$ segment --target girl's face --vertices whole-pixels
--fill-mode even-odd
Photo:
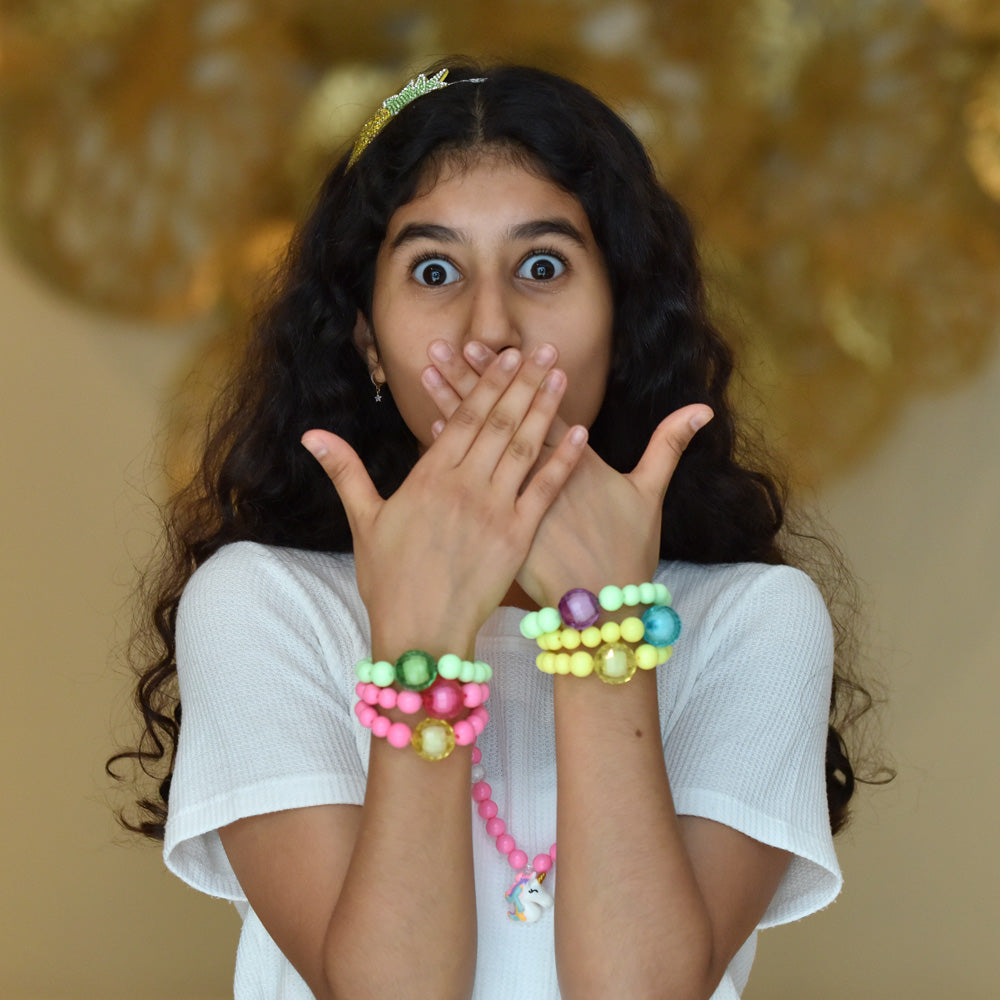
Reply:
[[[469,340],[480,340],[496,352],[513,346],[527,355],[546,342],[555,345],[569,384],[559,412],[568,423],[590,426],[601,407],[610,366],[613,312],[612,294],[602,254],[596,244],[585,212],[576,197],[502,154],[481,156],[467,165],[445,165],[431,183],[392,215],[376,261],[371,327],[360,319],[357,337],[377,381],[385,380],[405,421],[424,448],[431,444],[431,424],[441,416],[421,385],[420,373],[429,363],[427,349],[432,341],[443,340],[458,354]]]

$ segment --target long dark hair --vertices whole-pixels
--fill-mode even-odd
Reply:
[[[158,795],[140,798],[138,821],[122,820],[130,829],[162,839],[181,712],[176,686],[175,623],[180,593],[196,567],[229,541],[244,540],[321,551],[351,551],[352,541],[344,510],[323,471],[298,443],[304,431],[318,426],[335,431],[357,450],[382,496],[392,495],[417,460],[417,442],[390,399],[371,406],[369,373],[352,338],[359,311],[370,318],[376,256],[393,212],[412,197],[434,163],[492,148],[513,155],[580,200],[607,265],[615,304],[613,356],[606,397],[590,433],[591,447],[620,472],[633,469],[657,424],[671,411],[690,402],[708,403],[716,416],[694,439],[681,460],[664,503],[660,558],[706,563],[748,561],[802,564],[791,553],[783,490],[740,440],[727,390],[733,368],[732,351],[708,319],[692,230],[680,206],[661,188],[643,146],[623,121],[584,87],[534,68],[451,64],[448,87],[403,107],[349,169],[346,154],[327,176],[311,213],[294,238],[272,303],[256,324],[255,336],[211,430],[199,477],[167,507],[164,550],[143,591],[149,615],[136,632],[131,658],[139,677],[136,700],[146,726],[137,747],[112,756],[108,766],[130,759],[159,781]],[[840,637],[826,763],[830,820],[835,832],[843,826],[856,779],[838,728],[866,709],[870,699],[852,679],[845,653],[850,631],[834,611]],[[822,577],[845,580],[835,568]]]

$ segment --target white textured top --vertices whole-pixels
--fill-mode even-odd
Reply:
[[[357,590],[352,557],[237,543],[221,549],[195,572],[184,593],[178,617],[177,654],[183,717],[164,848],[167,867],[195,889],[236,902],[244,920],[236,962],[236,1000],[308,1000],[313,996],[249,908],[216,831],[239,818],[290,808],[333,803],[363,803],[370,735],[354,717],[354,663],[369,652],[369,624]],[[655,577],[669,587],[684,627],[671,661],[657,669],[662,741],[677,813],[707,817],[795,855],[760,927],[796,920],[831,903],[842,885],[826,812],[824,761],[832,662],[832,639],[828,612],[813,582],[797,569],[753,564],[704,566],[663,562]],[[551,679],[533,667],[534,646],[519,635],[520,610],[502,606],[484,623],[475,654],[494,667],[489,723],[478,742],[499,813],[529,858],[553,844],[556,828],[556,780]],[[527,926],[508,920],[503,898],[512,874],[477,815],[473,828],[479,935],[474,1000],[555,1000],[558,996],[551,917]],[[745,985],[755,947],[755,933],[735,957],[712,1000],[737,998]],[[545,885],[558,898],[558,863]]]

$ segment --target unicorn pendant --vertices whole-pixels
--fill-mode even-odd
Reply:
[[[545,873],[537,873],[528,865],[519,872],[514,882],[505,895],[508,906],[508,919],[529,925],[539,920],[554,903],[554,897],[541,886],[545,878]]]

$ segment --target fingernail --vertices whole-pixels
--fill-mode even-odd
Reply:
[[[430,345],[429,352],[434,359],[441,362],[447,362],[453,357],[453,353],[451,347],[443,341],[435,341]]]
[[[689,419],[689,426],[696,432],[713,418],[714,414],[711,410],[704,410],[698,412]]]
[[[429,366],[423,370],[422,375],[423,380],[429,385],[437,387],[443,384],[444,380],[440,372],[432,366]]]
[[[572,444],[577,445],[583,444],[587,440],[588,434],[587,429],[581,426],[577,426],[572,429],[570,433],[570,440]]]
[[[300,441],[306,449],[315,459],[320,459],[327,454],[327,449],[318,441],[311,438],[304,438]]]
[[[501,352],[500,359],[500,367],[507,372],[515,370],[520,364],[520,354],[516,349],[510,348]]]
[[[435,440],[440,435],[444,428],[445,424],[443,420],[438,420],[433,423],[431,428],[432,436]]]
[[[537,348],[534,354],[534,360],[541,365],[546,365],[551,363],[555,360],[556,354],[555,348],[551,345],[545,344]]]
[[[488,359],[489,355],[489,351],[481,343],[473,341],[467,344],[465,350],[469,357],[473,360],[482,362]]]
[[[557,392],[561,390],[565,383],[565,375],[561,370],[557,369],[548,373],[542,383],[544,390],[551,392]]]

